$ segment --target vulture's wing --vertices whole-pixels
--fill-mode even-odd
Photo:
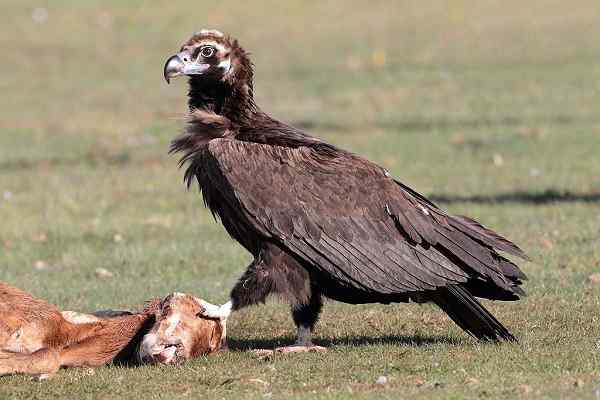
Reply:
[[[267,145],[230,139],[211,140],[202,165],[204,179],[215,179],[214,185],[222,185],[222,177],[232,188],[222,188],[229,208],[243,213],[264,236],[278,242],[298,257],[350,287],[383,294],[431,290],[454,283],[481,283],[481,287],[492,288],[513,296],[523,293],[518,286],[525,277],[518,267],[498,254],[493,248],[524,256],[518,247],[469,218],[449,216],[417,193],[397,182],[383,169],[358,156],[336,150],[326,145],[293,148]]]

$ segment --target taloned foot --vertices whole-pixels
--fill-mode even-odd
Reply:
[[[282,354],[300,353],[313,352],[326,352],[327,348],[321,346],[313,345],[299,345],[295,344],[290,346],[279,347],[275,349],[276,352]]]
[[[313,344],[311,337],[312,333],[312,328],[309,326],[298,325],[297,340],[293,345],[288,346],[278,347],[273,350],[267,349],[261,349],[251,350],[254,354],[260,358],[269,358],[276,354],[280,354],[284,355],[287,354],[319,352],[326,352],[327,348]]]
[[[266,349],[254,349],[249,351],[259,358],[268,358],[273,356],[274,352],[274,350]]]
[[[274,350],[268,349],[255,349],[250,351],[259,358],[268,358],[272,357],[276,354],[280,354],[282,355],[299,353],[320,352],[326,352],[327,348],[321,346],[313,345],[293,345],[289,346],[278,347]]]

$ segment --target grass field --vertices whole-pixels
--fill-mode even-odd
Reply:
[[[194,293],[216,302],[223,301],[250,258],[205,211],[196,189],[186,193],[176,158],[167,154],[169,141],[183,126],[186,86],[182,79],[169,86],[161,78],[163,62],[192,31],[211,26],[234,34],[252,54],[257,67],[256,90],[259,103],[272,114],[380,163],[402,180],[455,213],[470,215],[516,241],[534,260],[522,266],[531,279],[525,286],[530,296],[518,303],[485,303],[520,339],[520,344],[481,345],[468,338],[437,309],[428,305],[354,306],[328,302],[316,333],[318,342],[331,347],[326,354],[307,354],[261,361],[243,350],[256,346],[273,346],[293,340],[293,325],[286,306],[274,302],[234,314],[229,323],[232,351],[207,359],[199,359],[179,367],[101,368],[94,371],[66,370],[47,383],[34,383],[25,377],[0,378],[0,399],[69,398],[75,399],[282,398],[538,398],[600,398],[600,285],[587,280],[600,266],[600,9],[595,1],[412,1],[326,2],[74,1],[3,0],[0,14],[2,61],[0,68],[0,278],[68,309],[137,308],[147,299],[177,290]],[[97,278],[99,267],[112,272],[113,278]],[[381,375],[388,376],[385,386],[374,383]]]

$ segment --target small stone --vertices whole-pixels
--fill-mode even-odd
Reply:
[[[31,19],[36,23],[41,24],[45,23],[48,19],[49,14],[47,9],[42,7],[38,7],[40,8],[35,8],[32,12]]]
[[[387,384],[388,383],[388,379],[387,377],[382,375],[377,378],[376,383],[378,385],[382,385],[382,386]]]
[[[48,269],[49,267],[48,263],[42,260],[37,260],[34,264],[34,268],[38,271],[43,271]]]
[[[503,166],[505,162],[504,159],[501,154],[495,153],[493,156],[493,164],[498,167],[499,167]]]
[[[585,383],[582,379],[578,378],[578,380],[577,378],[573,384],[573,386],[576,388],[580,388],[584,386],[585,384]]]
[[[113,240],[115,243],[119,243],[123,241],[123,236],[120,234],[116,234],[113,236]]]
[[[531,168],[529,172],[529,175],[532,177],[537,177],[541,175],[541,170],[537,168]]]
[[[544,134],[543,130],[537,127],[528,127],[518,130],[518,134],[519,134],[524,137],[539,138],[543,136]]]
[[[36,235],[32,238],[32,241],[39,243],[43,243],[47,242],[48,239],[46,234],[45,233],[41,233]]]
[[[98,268],[95,270],[95,274],[97,278],[104,279],[108,279],[113,277],[114,275],[112,272],[104,268]]]
[[[3,194],[3,199],[6,201],[10,201],[13,197],[13,193],[10,191],[4,191]]]
[[[516,391],[521,394],[527,394],[531,393],[532,390],[530,386],[526,384],[520,384],[515,387],[515,389]]]
[[[466,139],[464,134],[460,133],[458,133],[451,136],[450,141],[451,144],[456,145],[463,145],[466,143]]]
[[[261,379],[257,378],[253,378],[248,380],[249,383],[255,383],[260,384],[266,386],[270,385],[269,384],[269,383]]]
[[[110,30],[112,29],[114,20],[111,14],[107,12],[102,12],[97,15],[97,16],[96,20],[99,27],[105,30]]]
[[[414,382],[416,386],[421,387],[419,386],[423,386],[426,382],[424,379],[420,378],[416,378]]]
[[[479,380],[475,378],[471,377],[470,377],[466,379],[466,384],[470,385],[474,385],[479,383]]]
[[[144,221],[144,223],[149,225],[158,226],[165,228],[171,228],[173,224],[172,217],[169,215],[153,215],[149,217]]]
[[[347,68],[354,71],[360,70],[362,67],[362,63],[361,59],[357,56],[349,56],[346,61]]]

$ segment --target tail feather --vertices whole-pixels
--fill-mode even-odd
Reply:
[[[469,293],[467,289],[454,285],[450,285],[436,290],[433,300],[450,318],[466,332],[477,339],[487,341],[498,341],[503,340],[516,342],[517,340],[504,326]]]

